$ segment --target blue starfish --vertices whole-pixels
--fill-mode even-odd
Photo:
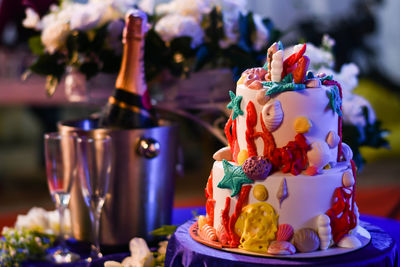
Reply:
[[[329,98],[329,104],[334,112],[335,112],[340,116],[342,116],[341,106],[342,104],[342,100],[340,97],[339,90],[337,86],[333,86],[330,91],[327,91],[327,95]]]
[[[232,109],[232,120],[234,120],[236,119],[238,115],[242,115],[245,113],[240,109],[240,105],[242,98],[242,96],[237,96],[231,91],[229,91],[230,96],[231,100],[231,101],[227,106],[228,109]]]
[[[224,177],[223,178],[219,183],[217,186],[220,188],[224,188],[231,189],[232,191],[231,197],[235,196],[236,195],[240,192],[242,184],[249,183],[253,183],[254,181],[248,178],[247,177],[244,172],[241,166],[235,166],[231,164],[226,160],[223,160]]]

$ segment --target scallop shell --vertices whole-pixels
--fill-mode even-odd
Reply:
[[[229,237],[223,225],[221,223],[220,226],[219,226],[217,231],[216,232],[217,237],[219,242],[223,245],[227,245],[229,242]]]
[[[323,250],[327,249],[330,245],[332,240],[332,236],[330,224],[330,218],[326,214],[322,214],[318,216],[317,221],[318,230],[318,234],[320,241],[320,249]]]
[[[246,87],[250,88],[248,89],[258,90],[263,88],[263,86],[261,82],[262,81],[256,80],[254,81]]]
[[[340,139],[339,135],[335,132],[334,131],[330,131],[327,136],[326,141],[327,143],[330,148],[333,148],[337,146],[340,140]]]
[[[257,92],[256,99],[258,104],[263,105],[264,105],[269,101],[271,97],[268,95],[266,95],[266,90],[259,90],[261,91]]]
[[[260,201],[264,201],[268,199],[268,192],[265,186],[261,184],[258,184],[254,186],[253,192],[253,196],[254,196],[256,200]]]
[[[267,253],[275,255],[290,255],[295,254],[296,250],[296,248],[290,242],[284,241],[273,241],[268,248]]]
[[[251,84],[255,81],[259,81],[260,79],[260,78],[257,74],[253,73],[251,73],[247,75],[244,80],[244,84],[245,86],[249,86]]]
[[[309,165],[314,167],[319,171],[330,162],[330,151],[327,143],[325,142],[317,141],[311,144],[311,148],[307,153],[307,157],[309,161]]]
[[[266,73],[267,75],[267,70],[261,67],[257,67],[255,68],[251,68],[244,71],[242,75],[255,74],[259,76],[260,77],[264,77]]]
[[[210,241],[216,241],[218,239],[217,237],[215,228],[206,224],[199,229],[199,235],[202,239]]]
[[[233,159],[233,157],[231,149],[229,146],[219,149],[217,152],[214,153],[213,158],[214,160],[218,161],[222,161],[224,159],[228,161],[232,161]]]
[[[280,241],[289,241],[293,237],[294,231],[292,226],[288,224],[281,224],[278,226],[277,235],[277,240]]]
[[[283,112],[281,104],[279,100],[275,100],[275,101],[271,103],[264,106],[262,110],[262,112],[263,120],[268,131],[272,132],[276,130],[280,125],[282,123],[283,117]]]
[[[309,130],[312,126],[312,124],[310,120],[306,117],[302,116],[296,118],[294,124],[294,128],[297,133],[305,133],[309,132]]]
[[[313,230],[309,228],[303,228],[299,230],[294,234],[294,244],[297,249],[301,252],[310,252],[314,251],[318,249],[320,245],[320,241],[318,236],[316,232]]]
[[[353,153],[351,149],[346,143],[342,143],[342,150],[343,156],[345,160],[345,161],[350,162],[350,161],[353,157]]]
[[[353,174],[349,171],[347,171],[343,173],[342,180],[342,184],[346,187],[350,187],[354,185],[355,181]]]
[[[337,244],[338,247],[345,248],[355,249],[361,247],[362,245],[359,239],[355,236],[349,235],[345,235]]]

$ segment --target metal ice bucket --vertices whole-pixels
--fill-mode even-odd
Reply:
[[[154,241],[153,237],[149,234],[152,230],[171,223],[171,217],[173,202],[174,180],[176,168],[177,150],[177,126],[163,126],[145,129],[121,130],[102,129],[97,127],[98,121],[94,118],[74,121],[63,121],[58,124],[59,132],[66,134],[78,133],[78,135],[93,136],[108,134],[112,137],[113,147],[113,171],[108,192],[102,214],[100,229],[101,244],[109,246],[124,246],[134,237],[141,237],[150,242]],[[79,179],[76,179],[72,187],[70,204],[73,236],[79,240],[90,241],[92,236],[89,214],[81,193]]]

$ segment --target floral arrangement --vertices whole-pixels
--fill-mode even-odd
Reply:
[[[206,68],[231,68],[237,78],[243,70],[260,63],[269,44],[279,36],[279,31],[273,29],[272,23],[267,19],[247,11],[245,0],[198,0],[194,1],[176,0],[154,6],[154,1],[144,0],[137,3],[136,0],[112,0],[104,1],[94,0],[82,1],[64,0],[58,5],[51,5],[48,13],[42,17],[32,8],[27,8],[23,26],[39,31],[40,35],[32,37],[29,41],[30,48],[37,58],[28,71],[47,76],[46,88],[49,95],[53,94],[58,83],[68,69],[72,67],[89,79],[100,72],[115,73],[119,70],[122,47],[121,39],[124,23],[123,18],[126,11],[137,6],[149,14],[149,25],[145,43],[145,67],[147,80],[151,81],[166,71],[177,77],[187,77],[191,72]]]
[[[13,228],[4,227],[1,234],[0,243],[0,260],[1,266],[7,267],[10,266],[18,266],[24,261],[29,260],[41,260],[46,254],[46,250],[53,246],[57,235],[59,231],[58,215],[58,211],[47,211],[42,208],[33,207],[26,215],[19,215]],[[69,211],[65,212],[65,232],[70,233],[71,229]]]

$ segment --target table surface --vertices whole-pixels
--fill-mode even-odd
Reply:
[[[371,216],[361,215],[361,220],[383,229],[387,233],[394,239],[397,245],[398,253],[400,253],[400,221],[393,220],[384,218]],[[183,208],[176,208],[173,210],[172,223],[176,225],[183,225],[189,220],[193,219],[195,215],[205,214],[205,207],[185,207]],[[127,255],[128,257],[128,252],[123,253],[107,255],[100,260],[92,262],[90,266],[103,266],[104,261],[111,260],[122,261]],[[52,265],[48,263],[44,262],[28,262],[22,266],[31,266],[40,267],[45,266],[47,267]],[[57,265],[58,267],[65,266],[88,266],[86,262],[82,261],[71,265]],[[205,247],[204,245],[198,244],[200,245]]]

